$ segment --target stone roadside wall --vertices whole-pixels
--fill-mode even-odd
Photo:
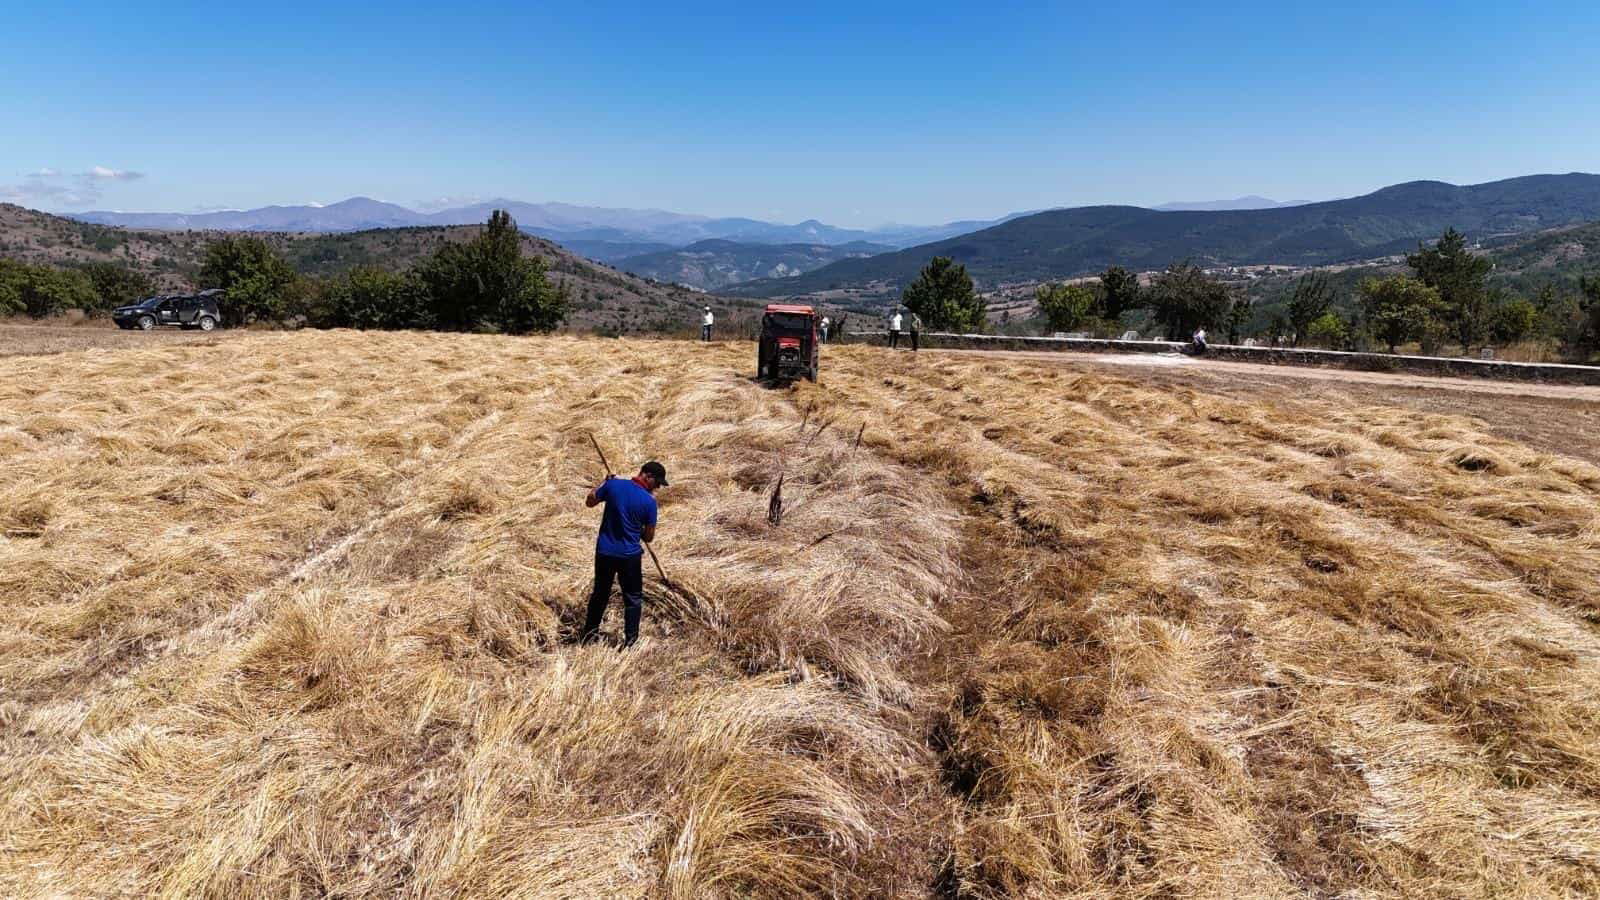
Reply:
[[[1399,355],[1213,344],[1206,355],[1210,358],[1267,364],[1338,368],[1451,377],[1469,377],[1600,386],[1600,366],[1593,366]],[[920,337],[921,347],[951,349],[1136,353],[1174,353],[1186,348],[1188,344],[1154,340],[1127,341],[1108,339],[1036,337],[923,332]],[[882,331],[851,332],[842,339],[848,343],[885,343],[886,333]],[[902,334],[902,346],[907,346],[908,335]]]

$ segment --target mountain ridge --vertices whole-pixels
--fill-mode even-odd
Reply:
[[[1047,211],[955,237],[865,259],[841,260],[792,279],[753,281],[730,289],[738,295],[769,297],[852,289],[877,298],[894,295],[934,256],[948,256],[963,264],[983,288],[1009,281],[1042,280],[1088,274],[1111,264],[1151,270],[1185,259],[1208,265],[1276,263],[1318,265],[1386,255],[1413,249],[1418,241],[1434,239],[1448,226],[1475,238],[1527,232],[1600,219],[1600,174],[1570,173],[1563,175],[1533,175],[1462,187],[1438,181],[1415,181],[1386,187],[1360,197],[1260,210],[1200,211],[1162,211],[1130,206],[1097,206]]]
[[[93,224],[150,230],[274,231],[332,233],[384,228],[481,224],[497,208],[510,212],[523,231],[565,244],[586,243],[684,246],[705,239],[723,239],[746,243],[779,244],[812,243],[835,245],[865,241],[897,248],[951,236],[1006,221],[1027,213],[1014,213],[991,220],[963,220],[927,226],[890,224],[873,229],[843,228],[811,218],[790,225],[742,217],[714,217],[646,208],[593,207],[557,202],[536,203],[499,198],[426,213],[360,195],[330,204],[273,205],[245,210],[225,210],[191,213],[137,213],[97,210],[68,214],[69,218]],[[622,258],[599,246],[611,259]]]

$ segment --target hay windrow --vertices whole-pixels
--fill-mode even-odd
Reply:
[[[357,896],[1383,896],[1584,895],[1600,890],[1600,498],[1594,466],[1493,437],[1474,419],[1315,400],[1263,402],[1003,360],[829,347],[822,385],[769,391],[747,379],[749,346],[336,332],[249,335],[224,342],[0,360],[0,888],[6,895]],[[573,643],[588,588],[596,515],[580,499],[601,474],[590,433],[619,468],[659,457],[671,472],[657,547],[677,594],[647,578],[646,640],[633,652]],[[783,477],[782,525],[767,520],[769,495]]]

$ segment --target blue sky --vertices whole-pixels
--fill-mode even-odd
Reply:
[[[504,197],[864,226],[890,221],[928,223],[1051,206],[1227,198],[1252,193],[1280,199],[1328,199],[1422,177],[1465,184],[1539,172],[1600,171],[1600,2],[1506,2],[1297,4],[818,2],[762,10],[762,4],[328,4],[46,3],[0,0],[0,199],[48,209],[192,210],[374,197],[416,207],[450,198]]]

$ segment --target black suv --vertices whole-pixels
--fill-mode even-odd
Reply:
[[[161,295],[148,298],[136,304],[117,308],[112,311],[112,319],[120,328],[150,330],[159,325],[169,325],[211,331],[222,321],[217,301],[222,292],[218,288],[191,295]]]

